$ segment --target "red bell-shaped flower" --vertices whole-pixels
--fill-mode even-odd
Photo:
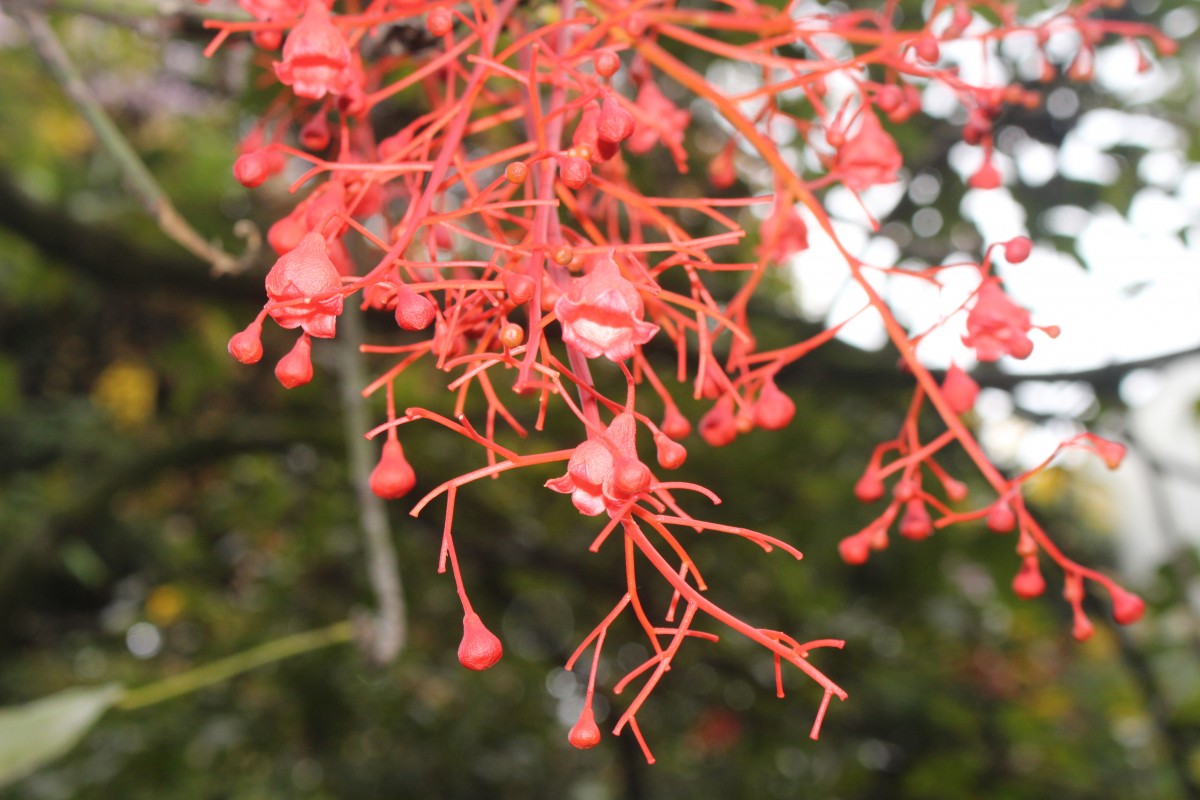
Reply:
[[[351,62],[351,52],[345,36],[332,22],[330,12],[323,0],[310,0],[301,21],[294,27],[284,43],[282,61],[274,63],[275,72],[281,82],[291,87],[297,96],[317,100],[328,94],[339,95],[346,92],[354,78]]]
[[[589,358],[603,356],[614,362],[621,362],[633,356],[636,347],[649,341],[659,330],[658,326],[643,321],[644,305],[636,287],[623,276],[611,256],[607,255],[598,259],[585,277],[575,279],[555,304],[555,311],[563,330],[563,341]]]
[[[343,311],[340,276],[329,255],[324,237],[316,232],[310,232],[303,237],[295,248],[278,259],[268,274],[265,283],[268,296],[273,306],[269,310],[271,317],[283,328],[301,328],[310,335],[323,338],[331,338],[335,335],[336,319]]]

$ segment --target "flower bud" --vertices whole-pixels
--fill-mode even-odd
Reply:
[[[1145,602],[1138,596],[1112,584],[1109,589],[1113,604],[1112,616],[1115,622],[1124,625],[1131,624],[1137,621],[1143,616],[1145,609]]]
[[[1020,263],[1025,261],[1031,253],[1032,247],[1032,242],[1028,237],[1020,236],[1009,240],[1004,246],[1006,259],[1011,263]]]
[[[401,283],[397,285],[395,316],[397,323],[402,329],[410,331],[419,331],[428,328],[434,321],[436,317],[436,310],[433,304],[429,299],[414,291],[405,284]]]
[[[235,359],[244,364],[255,364],[262,358],[263,350],[261,339],[262,326],[261,321],[255,319],[243,330],[231,337],[228,344],[228,351]]]
[[[612,95],[605,98],[597,125],[599,140],[615,143],[619,143],[630,137],[634,133],[635,123],[632,114],[622,106]]]
[[[533,278],[523,273],[511,271],[505,271],[501,277],[509,300],[516,305],[521,305],[527,302],[532,298],[536,286]]]
[[[737,426],[732,407],[732,399],[727,395],[720,398],[714,405],[701,419],[699,423],[699,431],[702,438],[712,447],[722,447],[732,443],[737,436]]]
[[[754,421],[757,426],[766,430],[779,430],[786,427],[793,419],[795,412],[795,403],[777,387],[773,380],[768,380],[764,385],[754,406]]]
[[[464,632],[458,651],[458,657],[461,664],[470,670],[481,671],[490,668],[501,658],[503,650],[501,642],[484,624],[475,612],[469,612],[464,616],[463,623]]]
[[[265,182],[271,175],[270,160],[267,151],[259,149],[243,154],[236,159],[233,168],[233,173],[237,181],[247,188],[256,188]]]
[[[1017,596],[1023,599],[1031,599],[1041,595],[1045,588],[1045,582],[1040,570],[1036,556],[1031,555],[1024,558],[1021,567],[1012,582],[1012,589]]]
[[[319,113],[313,117],[301,128],[299,136],[302,146],[311,151],[323,151],[328,147],[331,139],[331,132],[324,113]]]
[[[595,722],[594,713],[589,702],[583,708],[577,721],[568,734],[568,742],[573,746],[579,749],[589,749],[597,745],[601,738],[601,733]]]
[[[846,537],[840,541],[838,546],[839,554],[846,563],[852,565],[861,565],[868,560],[870,553],[870,540],[861,533]]]
[[[679,468],[685,462],[687,455],[686,448],[662,433],[655,435],[656,454],[658,463],[665,469],[672,470]]]
[[[1011,531],[1015,525],[1016,518],[1010,504],[1003,500],[999,500],[992,506],[986,518],[986,524],[988,529],[996,533],[1006,533]]]
[[[446,7],[439,7],[430,11],[426,20],[426,26],[431,35],[437,37],[444,37],[452,32],[454,19],[452,13]]]
[[[590,163],[584,158],[570,156],[562,159],[560,166],[560,175],[564,184],[571,189],[579,189],[586,185],[591,177],[592,171]]]
[[[311,360],[311,341],[308,334],[302,334],[297,340],[293,347],[276,365],[275,374],[280,383],[287,389],[292,389],[310,382],[313,377],[313,368]]]
[[[370,475],[369,484],[372,491],[375,495],[385,500],[400,499],[415,487],[416,479],[414,471],[405,457],[399,441],[389,437],[384,443],[380,460]]]
[[[593,65],[597,74],[603,77],[610,77],[617,72],[621,64],[619,56],[611,50],[603,49],[596,51],[593,56]]]
[[[902,536],[914,540],[919,540],[929,537],[933,532],[932,522],[924,502],[918,498],[906,502],[905,512],[899,525],[899,532]]]
[[[953,413],[960,415],[969,411],[973,408],[979,392],[979,386],[967,373],[955,364],[951,364],[946,373],[942,386],[943,396]]]

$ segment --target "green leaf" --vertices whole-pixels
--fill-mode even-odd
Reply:
[[[0,709],[0,788],[10,784],[63,755],[73,748],[109,708],[123,696],[124,690],[117,684],[106,684],[101,686],[72,688],[20,706]]]

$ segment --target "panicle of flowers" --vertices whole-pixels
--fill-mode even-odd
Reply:
[[[922,86],[938,82],[967,108],[962,138],[984,155],[972,187],[995,186],[993,126],[1009,105],[1036,106],[1040,96],[1024,86],[970,85],[942,59],[950,41],[986,44],[1010,35],[1081,33],[1080,64],[1105,36],[1146,39],[1162,52],[1171,43],[1143,26],[1099,18],[1097,0],[1081,0],[1032,26],[1017,25],[1014,2],[966,0],[933,3],[930,18],[898,28],[894,2],[866,10],[806,15],[746,0],[701,10],[670,0],[654,4],[564,0],[533,15],[517,1],[414,4],[405,0],[239,0],[251,21],[212,21],[211,55],[232,37],[266,50],[279,95],[246,138],[233,173],[247,187],[262,185],[291,165],[298,202],[267,234],[278,259],[266,276],[264,310],[228,343],[232,356],[249,365],[263,358],[263,322],[301,333],[275,370],[285,388],[313,379],[312,346],[337,335],[337,320],[349,302],[396,320],[392,340],[362,347],[380,366],[363,396],[386,395],[387,419],[368,434],[385,438],[370,487],[383,498],[400,499],[421,484],[398,435],[418,420],[440,425],[479,445],[484,458],[476,469],[427,491],[411,513],[444,496],[447,503],[439,569],[451,571],[464,610],[460,662],[484,670],[501,658],[503,646],[470,604],[452,535],[456,492],[474,482],[523,468],[557,464],[564,472],[544,485],[603,523],[590,549],[616,537],[624,553],[626,590],[580,645],[568,667],[592,650],[586,705],[568,740],[584,748],[601,740],[592,704],[605,639],[619,616],[636,619],[652,655],[610,687],[613,695],[637,687],[612,729],[631,732],[652,761],[636,717],[684,644],[717,638],[706,626],[716,623],[761,645],[774,661],[780,697],[785,662],[818,684],[824,692],[812,733],[815,739],[830,699],[847,693],[808,661],[812,650],[843,645],[833,638],[805,642],[747,621],[709,600],[687,533],[720,532],[800,558],[795,546],[758,532],[694,518],[679,502],[687,492],[718,502],[709,488],[664,477],[684,465],[693,427],[707,444],[721,447],[757,428],[774,431],[791,423],[797,408],[776,380],[790,365],[838,335],[839,327],[774,350],[757,350],[749,302],[768,272],[808,246],[810,224],[834,235],[819,192],[836,183],[856,193],[898,180],[904,161],[891,130],[920,112]],[[857,564],[886,546],[893,522],[902,536],[921,540],[953,522],[983,518],[994,531],[1016,529],[1021,566],[1013,587],[1022,597],[1041,593],[1040,555],[1061,566],[1078,636],[1091,629],[1080,607],[1085,580],[1109,590],[1118,622],[1130,622],[1142,612],[1137,598],[1063,555],[1029,513],[1020,493],[1028,475],[1007,479],[990,463],[963,421],[979,387],[957,366],[940,385],[917,357],[922,335],[910,336],[866,276],[874,269],[837,243],[851,276],[863,289],[918,386],[898,437],[878,446],[854,492],[865,502],[888,501],[877,521],[840,543],[844,559]],[[982,361],[1029,355],[1037,327],[991,272],[989,249],[972,299],[944,317],[966,321],[964,341]],[[692,112],[701,106],[721,119],[728,137],[712,167],[713,197],[647,191],[635,165],[658,160],[689,170]],[[502,426],[525,438],[552,413],[569,414],[579,423],[579,444],[565,450],[513,450],[497,441]],[[954,511],[967,489],[935,460],[954,443],[965,450],[997,496],[975,512]],[[439,408],[396,408],[395,389],[420,363],[447,374],[446,402]],[[753,64],[759,81],[734,92],[716,87],[676,52]],[[818,159],[794,159],[768,133],[780,124],[794,125],[814,146]],[[651,608],[639,583],[652,574],[673,593],[667,608]],[[756,248],[738,249],[755,204],[766,212]],[[767,166],[772,184],[760,187],[737,167],[752,158]],[[709,405],[699,419],[689,421],[676,400],[680,390]],[[1003,246],[1011,264],[1029,256],[1029,240],[1016,238]],[[786,113],[780,101],[798,92],[810,108],[808,116]],[[1073,442],[1115,462],[1113,446],[1092,438]],[[924,439],[917,421],[932,414],[945,431]],[[739,288],[723,296],[715,289],[731,272],[743,276]],[[643,431],[654,442],[655,468],[638,451]],[[936,268],[922,274],[883,270],[903,279],[938,281]],[[662,354],[672,351],[675,375],[660,374]],[[845,48],[816,47],[819,37],[842,38]],[[402,119],[380,135],[372,121]],[[616,383],[625,389],[621,400],[606,395]],[[466,413],[483,406],[479,428]],[[751,192],[735,197],[739,177]]]

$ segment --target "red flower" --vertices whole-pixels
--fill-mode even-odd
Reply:
[[[874,113],[864,111],[861,115],[861,123],[857,132],[842,143],[837,152],[835,167],[840,174],[843,182],[850,189],[860,191],[875,185],[895,182],[898,178],[897,173],[902,165],[902,157],[893,139],[882,127]]]
[[[547,481],[546,486],[554,491],[571,494],[573,503],[580,512],[589,516],[596,516],[607,510],[614,515],[626,503],[649,487],[651,479],[649,469],[638,460],[635,445],[636,421],[631,413],[625,412],[616,416],[602,435],[590,438],[578,446],[569,461],[565,476]]]
[[[640,87],[636,103],[646,124],[637,126],[628,139],[626,145],[629,151],[636,154],[647,152],[660,140],[669,149],[679,148],[682,144],[685,132],[690,122],[690,112],[673,105],[652,81],[646,80]]]
[[[342,313],[343,297],[340,293],[341,281],[337,270],[329,257],[324,238],[319,233],[311,232],[304,236],[295,248],[278,259],[266,277],[266,291],[271,302],[278,305],[269,309],[270,316],[283,328],[301,328],[310,335],[323,338],[331,338],[335,335],[336,317]]]
[[[316,100],[328,94],[340,95],[348,90],[354,76],[351,66],[351,54],[346,38],[332,22],[329,11],[322,0],[310,0],[304,15],[288,36],[283,48],[283,61],[274,63],[275,72],[281,82],[292,87],[297,96]]]
[[[771,214],[760,226],[760,256],[775,263],[781,263],[791,256],[808,249],[807,226],[790,201],[783,203],[777,203]]]
[[[961,339],[966,346],[974,348],[980,361],[995,361],[1006,354],[1023,360],[1031,353],[1033,345],[1027,334],[1032,326],[1029,312],[1012,302],[1002,289],[997,278],[988,278],[981,287],[974,305],[968,314],[967,323],[968,334]]]
[[[239,0],[239,5],[248,13],[257,19],[266,21],[292,18],[300,13],[304,4],[304,0]]]
[[[635,286],[621,274],[611,255],[599,258],[584,277],[573,280],[567,290],[555,303],[555,312],[563,329],[563,341],[590,359],[603,355],[616,363],[630,358],[638,345],[646,344],[657,332],[659,327],[643,320],[644,309],[643,302]]]

